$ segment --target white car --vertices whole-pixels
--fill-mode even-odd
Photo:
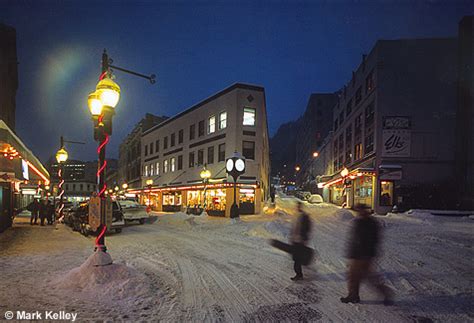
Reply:
[[[324,202],[322,196],[318,194],[312,194],[308,200],[309,203],[314,204],[319,204]]]
[[[149,217],[148,213],[146,211],[146,206],[138,204],[136,201],[126,200],[122,200],[118,201],[126,222],[135,221],[139,221],[140,224],[144,224],[146,219],[150,218]]]

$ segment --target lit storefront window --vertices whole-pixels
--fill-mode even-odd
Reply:
[[[226,190],[224,189],[210,189],[212,190],[207,190],[206,195],[206,210],[209,215],[222,216],[226,215],[225,214],[226,204]]]
[[[239,201],[240,205],[239,204],[240,214],[246,215],[244,214],[254,214],[255,212],[255,190],[253,189],[242,188],[238,191],[240,191]]]
[[[379,202],[380,206],[392,206],[393,204],[393,182],[389,181],[381,181],[380,199]]]
[[[168,212],[177,212],[181,210],[182,198],[182,196],[181,192],[170,192],[168,193],[163,193],[163,211]]]
[[[354,204],[363,204],[373,208],[372,198],[373,192],[373,176],[359,176],[354,181]]]

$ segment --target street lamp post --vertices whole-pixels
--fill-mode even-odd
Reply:
[[[97,173],[98,191],[98,195],[100,199],[100,224],[98,228],[99,234],[95,242],[96,248],[105,252],[107,250],[105,245],[106,221],[106,197],[107,187],[105,181],[107,163],[106,158],[106,146],[112,133],[112,119],[115,113],[115,108],[120,98],[120,87],[112,79],[113,77],[111,68],[124,72],[148,79],[152,84],[155,83],[155,75],[148,76],[119,67],[111,65],[114,61],[109,58],[106,50],[103,51],[102,58],[101,74],[95,91],[88,96],[88,103],[94,125],[94,138],[98,143],[97,154],[98,152],[98,169]]]
[[[200,176],[203,181],[204,186],[203,201],[203,213],[206,212],[206,204],[207,206],[206,194],[207,184],[211,176],[211,172],[206,168],[206,165],[204,165],[204,166],[200,173]]]
[[[345,202],[344,200],[342,206],[344,209],[347,205],[347,194],[346,179],[347,175],[348,177],[349,172],[347,168],[345,167],[341,170],[340,174],[342,178],[343,182],[343,197],[345,197]]]
[[[151,211],[151,190],[153,183],[153,179],[149,179],[145,181],[148,188],[148,204],[146,209],[147,213],[150,213]]]
[[[236,186],[237,180],[239,176],[245,173],[245,158],[241,154],[236,151],[231,157],[226,159],[226,168],[227,174],[232,176],[234,180],[234,189],[233,196],[234,194],[234,199],[233,203],[231,207],[230,216],[231,218],[235,218],[239,217],[239,208],[236,201]]]
[[[68,158],[68,154],[64,147],[64,141],[62,136],[61,135],[60,142],[60,149],[57,151],[56,155],[56,159],[58,163],[58,185],[59,195],[58,220],[61,221],[63,216],[63,207],[64,209],[63,198],[64,192],[65,192],[63,188],[64,183],[63,174],[64,171],[63,166],[65,162],[66,162]]]

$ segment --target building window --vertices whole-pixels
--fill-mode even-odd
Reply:
[[[226,128],[227,124],[227,112],[223,111],[225,112],[221,112],[219,116],[219,129],[223,129]]]
[[[171,172],[175,172],[176,168],[176,158],[174,157],[173,156],[170,160],[170,166]]]
[[[156,140],[155,145],[155,149],[158,154],[159,151],[159,140]]]
[[[210,146],[209,148],[208,146],[207,157],[207,163],[209,164],[213,164],[214,162],[214,146]]]
[[[183,142],[184,132],[182,128],[180,131],[179,129],[178,136],[178,144],[182,144]]]
[[[69,186],[67,183],[65,186],[65,191],[69,191]]]
[[[168,160],[164,160],[163,167],[163,173],[167,173],[168,171]]]
[[[148,154],[148,145],[145,145],[144,154],[146,157]]]
[[[372,91],[374,87],[373,72],[374,71],[371,71],[366,78],[366,94],[371,91]]]
[[[183,166],[183,157],[184,156],[180,155],[178,157],[178,163],[177,168],[178,170],[182,170]]]
[[[374,120],[374,104],[372,101],[365,109],[365,123],[366,133],[368,128],[372,127]]]
[[[334,130],[335,132],[338,128],[338,119],[336,118],[334,122]]]
[[[372,132],[365,137],[365,154],[368,154],[372,152],[374,148],[374,135]]]
[[[357,90],[355,96],[355,105],[359,104],[362,98],[361,94],[362,92],[362,87],[360,86]]]
[[[189,155],[189,165],[190,169],[192,167],[194,167],[195,152],[194,154],[194,152],[190,152]]]
[[[362,143],[357,143],[354,147],[354,160],[358,160],[362,158],[363,155],[362,150]]]
[[[83,191],[83,184],[81,184],[83,183],[79,184],[79,190],[82,191]]]
[[[255,122],[256,110],[255,108],[244,107],[243,121],[243,125],[246,126],[255,126]]]
[[[168,147],[168,137],[164,137],[164,142],[163,149],[167,149]]]
[[[90,184],[87,184],[87,191],[90,191]]]
[[[72,184],[72,191],[76,191],[76,184]]]
[[[225,161],[225,143],[223,143],[218,146],[218,162]]]
[[[255,160],[255,142],[249,141],[243,141],[243,149],[242,149],[244,157],[247,159]]]
[[[195,137],[195,124],[194,124],[190,125],[190,127],[189,140],[193,140]]]
[[[352,99],[350,100],[349,101],[346,106],[346,116],[349,116],[352,110]]]
[[[344,120],[344,111],[341,111],[339,115],[339,125],[341,126],[343,124]]]
[[[208,120],[208,134],[214,133],[216,130],[216,117],[214,116],[210,116]]]
[[[202,121],[199,121],[198,126],[198,137],[200,137],[204,135],[204,120],[200,120]]]
[[[203,165],[204,163],[204,151],[205,150],[202,149],[198,150],[198,158],[197,165],[200,166],[198,165]]]
[[[160,175],[160,163],[158,162],[156,162],[156,174],[157,176]]]
[[[154,144],[152,141],[150,144],[150,154],[151,156],[154,152]]]
[[[359,114],[355,119],[355,134],[358,135],[361,133],[362,129],[362,114]]]
[[[175,146],[175,133],[172,133],[170,139],[170,145],[171,147]]]
[[[147,177],[149,172],[148,171],[149,168],[148,165],[145,165],[145,172],[144,172],[146,177]]]
[[[154,176],[154,164],[151,164],[150,167],[150,176]]]

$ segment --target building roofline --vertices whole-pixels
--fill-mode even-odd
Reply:
[[[179,113],[152,127],[143,133],[142,135],[146,135],[183,116],[214,100],[221,96],[230,92],[236,89],[244,89],[264,92],[264,87],[260,86],[243,83],[235,83],[230,86],[205,99],[185,110]]]

